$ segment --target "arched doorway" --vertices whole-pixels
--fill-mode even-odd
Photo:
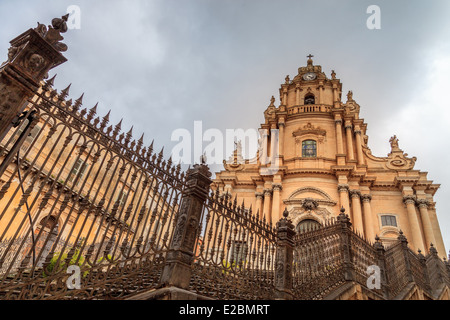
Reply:
[[[321,226],[321,224],[315,220],[311,219],[305,219],[301,221],[300,221],[297,226],[296,229],[297,233],[302,233],[310,231],[319,229]]]

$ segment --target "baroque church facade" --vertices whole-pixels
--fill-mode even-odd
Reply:
[[[298,68],[298,74],[291,80],[288,75],[280,89],[280,106],[275,106],[274,96],[264,113],[265,122],[260,127],[262,145],[268,146],[265,151],[260,148],[255,159],[244,159],[240,142],[229,160],[224,162],[224,170],[215,174],[214,188],[243,200],[263,219],[274,224],[282,218],[283,211],[287,209],[297,231],[308,230],[325,223],[328,219],[338,216],[342,207],[349,214],[355,231],[372,241],[378,236],[385,245],[390,246],[402,232],[409,241],[409,246],[415,251],[428,252],[431,243],[435,246],[440,257],[445,257],[446,252],[436,213],[434,195],[440,186],[427,178],[427,172],[414,169],[416,157],[409,157],[399,146],[398,139],[395,135],[390,139],[391,151],[385,158],[373,155],[368,145],[367,124],[360,116],[360,107],[353,97],[353,93],[349,90],[346,103],[342,98],[342,84],[333,69],[330,79],[322,70],[322,66],[315,65],[310,54],[306,66]]]

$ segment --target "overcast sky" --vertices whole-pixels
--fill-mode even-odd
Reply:
[[[428,178],[442,185],[434,197],[447,251],[450,247],[450,154],[448,140],[450,136],[450,100],[447,87],[450,83],[450,1],[376,0],[330,1],[202,0],[130,0],[124,1],[0,0],[0,60],[5,61],[10,40],[39,22],[49,25],[52,18],[62,16],[70,5],[77,5],[81,10],[81,29],[68,31],[64,36],[69,49],[65,54],[69,61],[51,72],[50,77],[57,73],[55,88],[60,90],[72,83],[70,97],[75,99],[85,92],[84,107],[91,107],[99,101],[98,114],[103,116],[111,109],[111,123],[115,124],[124,118],[122,127],[126,132],[133,125],[136,139],[144,133],[147,146],[155,138],[155,146],[170,151],[176,143],[171,141],[171,133],[180,127],[192,131],[196,120],[203,120],[203,129],[258,128],[264,121],[263,113],[272,95],[279,101],[279,88],[286,75],[296,76],[298,67],[306,65],[306,54],[314,54],[314,64],[320,64],[327,75],[334,69],[343,84],[343,98],[349,89],[361,107],[360,115],[368,124],[369,145],[374,156],[386,156],[390,151],[389,138],[396,133],[402,150],[418,158],[415,169],[428,172]],[[369,30],[365,23],[370,16],[366,11],[371,4],[381,8],[381,30]]]

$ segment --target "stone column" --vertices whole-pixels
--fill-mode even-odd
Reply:
[[[340,184],[338,185],[338,189],[340,200],[340,204],[341,208],[344,208],[346,212],[350,212],[349,207],[349,186],[346,184]]]
[[[273,184],[272,187],[273,187],[272,202],[272,207],[271,216],[273,220],[277,220],[281,218],[280,212],[280,192],[282,189],[282,185],[280,184]]]
[[[267,220],[267,221],[271,222],[272,221],[271,208],[271,202],[272,190],[268,189],[264,189],[264,208],[263,217],[265,216]]]
[[[361,233],[365,232],[364,231],[363,223],[361,206],[361,202],[360,198],[361,194],[359,190],[351,190],[350,193],[352,204],[352,214],[353,219],[352,220],[355,230],[357,230]]]
[[[337,119],[335,120],[336,130],[336,135],[337,149],[337,153],[340,154],[344,154],[343,145],[342,125],[342,121],[341,119]]]
[[[363,213],[365,229],[365,234],[367,238],[368,239],[372,241],[374,240],[376,235],[375,231],[375,227],[372,215],[371,204],[371,202],[372,196],[368,194],[362,194],[361,196],[361,200],[363,204]]]
[[[441,257],[445,257],[446,256],[446,252],[444,243],[441,231],[437,217],[436,212],[435,202],[430,201],[429,203],[428,210],[429,213],[435,239],[436,243],[435,245],[438,252]]]
[[[318,102],[319,104],[323,104],[323,93],[322,93],[324,89],[323,84],[324,83],[319,83],[318,90]]]
[[[282,105],[286,106],[287,104],[287,98],[288,92],[287,87],[284,87],[283,90],[282,101]]]
[[[350,123],[346,123],[345,126],[347,142],[347,150],[348,160],[352,161],[353,160],[354,160],[353,138],[352,135],[352,126]]]
[[[275,267],[275,289],[276,299],[290,300],[293,299],[292,287],[293,287],[292,267],[293,263],[293,257],[294,239],[295,233],[294,226],[288,218],[288,212],[286,208],[283,213],[283,218],[276,224],[277,232],[277,245]]]
[[[356,144],[357,157],[357,161],[358,165],[365,165],[364,160],[362,148],[362,142],[361,133],[362,135],[361,129],[360,131],[358,127],[358,130],[355,130]]]
[[[421,199],[417,200],[417,206],[418,206],[421,217],[424,232],[424,236],[426,244],[426,248],[432,244],[435,244],[436,242],[433,231],[428,211],[428,207],[429,203],[428,200],[424,199]]]
[[[279,135],[278,139],[279,143],[279,157],[280,161],[279,163],[282,167],[283,163],[284,155],[284,141],[285,131],[285,127],[284,118],[283,121],[278,123],[279,131]]]
[[[259,215],[258,217],[261,219],[263,218],[263,204],[264,194],[261,192],[257,192],[255,193],[256,199],[256,209]]]
[[[191,265],[193,260],[195,245],[200,231],[202,209],[210,188],[211,180],[210,181],[211,173],[206,165],[199,165],[195,164],[193,169],[189,169],[187,172],[186,184],[187,186],[183,194],[180,207],[176,217],[175,228],[172,240],[170,244],[165,265],[162,272],[161,283],[166,286],[174,286],[183,289],[188,289],[191,276]]]
[[[296,94],[296,105],[300,105],[300,87],[297,85],[295,90]]]
[[[417,248],[424,252],[424,245],[419,223],[415,207],[415,197],[412,195],[403,196],[403,200],[406,206],[411,235],[412,239],[411,240],[415,247],[413,249]]]
[[[67,46],[59,41],[64,38],[60,35],[68,30],[66,23],[68,14],[60,19],[52,19],[52,26],[47,27],[41,23],[34,29],[30,29],[14,39],[10,42],[11,46],[8,51],[8,60],[0,66],[0,142],[16,122],[20,114],[26,106],[26,101],[33,96],[40,86],[40,82],[46,77],[49,70],[67,61],[60,52],[67,50]]]

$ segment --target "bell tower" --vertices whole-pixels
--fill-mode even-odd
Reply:
[[[269,222],[279,221],[285,208],[299,231],[305,227],[325,223],[327,219],[338,216],[342,207],[349,214],[353,228],[372,242],[377,236],[386,243],[393,241],[403,232],[412,248],[427,252],[432,240],[440,254],[446,254],[437,218],[433,197],[440,186],[427,179],[427,173],[414,169],[416,158],[408,156],[399,146],[399,139],[394,135],[390,141],[392,151],[385,157],[375,157],[368,146],[367,124],[360,117],[360,106],[355,100],[352,90],[347,92],[345,103],[342,96],[342,84],[333,69],[328,77],[319,65],[315,65],[310,53],[305,66],[300,67],[294,77],[287,76],[279,89],[280,105],[276,107],[273,95],[264,112],[264,121],[260,128],[263,135],[260,140],[265,145],[270,163],[261,160],[265,153],[258,152],[256,159],[240,159],[239,163],[226,163],[223,171],[216,174],[213,187],[244,200],[247,207]],[[232,159],[237,159],[238,149]]]

